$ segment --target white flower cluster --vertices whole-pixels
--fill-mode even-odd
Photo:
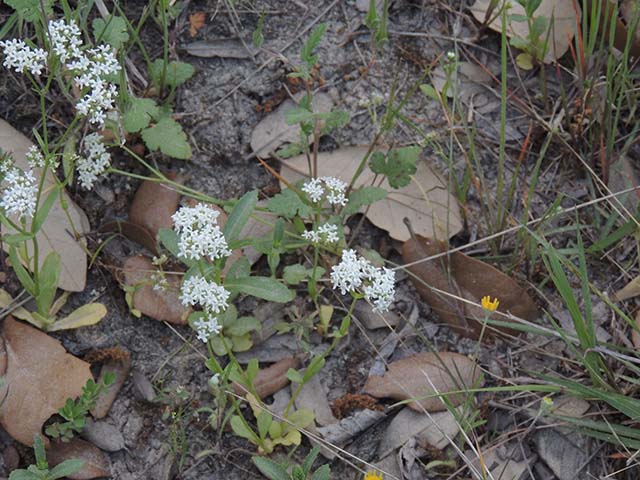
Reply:
[[[194,275],[183,281],[181,292],[181,300],[184,306],[194,306],[199,304],[208,312],[216,314],[220,313],[228,307],[228,300],[230,293],[222,286],[214,282],[210,282],[198,275]]]
[[[206,318],[201,318],[197,320],[193,323],[193,326],[196,331],[198,339],[205,343],[213,336],[219,334],[221,327],[216,317],[208,317]]]
[[[43,69],[46,65],[47,54],[45,50],[31,47],[21,40],[17,39],[10,39],[12,40],[0,41],[0,45],[3,49],[3,53],[5,57],[3,64],[6,68],[13,68],[16,72],[21,73],[27,70],[34,75],[40,75]]]
[[[32,145],[29,149],[25,155],[29,165],[32,169],[39,168],[43,168],[45,164],[45,160],[43,155],[38,146]]]
[[[75,23],[68,23],[63,19],[58,20],[53,20],[49,22],[49,31],[51,42],[51,46],[55,54],[60,58],[61,62],[66,62],[70,59],[74,58],[78,58],[82,56],[81,48],[83,44],[80,30]]]
[[[316,230],[304,231],[301,235],[304,239],[308,240],[315,244],[326,243],[335,243],[339,241],[337,225],[328,223],[325,223],[317,228]]]
[[[192,306],[199,305],[203,308],[205,316],[194,322],[193,326],[197,333],[197,338],[206,343],[210,337],[218,333],[222,328],[216,315],[225,310],[228,306],[228,301],[230,294],[224,287],[214,282],[210,282],[200,276],[194,275],[183,281],[181,292],[181,300],[184,306]]]
[[[118,90],[115,85],[105,80],[106,76],[117,74],[120,70],[120,66],[111,47],[105,44],[84,51],[80,48],[83,46],[80,29],[73,23],[68,23],[62,19],[49,22],[49,29],[51,37],[51,46],[54,52],[66,66],[70,70],[74,72],[75,76],[74,81],[82,89],[89,89],[77,103],[76,108],[79,113],[88,117],[90,122],[99,126],[103,126],[106,116],[106,112],[113,109]]]
[[[81,186],[85,189],[90,189],[99,176],[107,170],[110,165],[110,154],[107,152],[101,136],[97,133],[92,133],[85,137],[83,143],[83,148],[85,156],[76,158],[76,168],[78,172],[78,180]]]
[[[347,203],[347,199],[345,195],[347,187],[347,183],[337,178],[325,176],[326,177],[314,178],[305,183],[302,188],[302,191],[306,193],[312,202],[317,203],[321,201],[324,196],[329,204],[345,206]]]
[[[372,265],[369,261],[362,257],[358,257],[354,250],[345,250],[342,254],[341,262],[333,268],[330,276],[334,288],[340,289],[341,293],[361,291],[366,299],[373,304],[373,310],[379,312],[387,311],[393,301],[395,293],[395,272],[386,268],[378,268]]]
[[[180,257],[196,260],[207,257],[213,260],[231,255],[225,237],[217,224],[219,212],[202,203],[200,203],[193,207],[181,207],[172,217],[176,231],[180,237],[178,245]]]
[[[4,214],[8,216],[13,215],[23,219],[32,218],[35,212],[38,188],[36,179],[31,170],[24,171],[14,166],[11,161],[7,158],[0,165],[0,172],[4,185],[0,202],[0,208]]]

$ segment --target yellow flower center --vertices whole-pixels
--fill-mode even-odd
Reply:
[[[381,473],[377,473],[376,471],[368,471],[365,475],[364,480],[383,480],[383,477]]]

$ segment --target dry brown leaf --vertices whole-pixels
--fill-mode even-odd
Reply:
[[[542,0],[539,7],[534,14],[534,17],[546,17],[549,26],[553,18],[553,22],[549,37],[549,47],[544,59],[544,63],[550,63],[561,57],[566,53],[573,38],[577,31],[576,20],[581,18],[580,13],[574,11],[574,0]],[[516,37],[528,42],[529,30],[528,24],[525,20],[521,22],[509,20],[511,15],[525,15],[525,9],[517,2],[508,2],[511,6],[507,13],[507,36]],[[502,32],[502,10],[507,0],[497,1],[494,11],[489,13],[489,19],[493,19],[488,25],[492,30]],[[477,0],[471,8],[472,15],[481,23],[485,22],[492,0]],[[546,30],[541,37],[542,42],[546,37]]]
[[[131,361],[129,352],[121,347],[116,347],[120,352],[119,358],[113,358],[102,365],[98,382],[99,383],[105,380],[106,375],[111,374],[115,375],[115,380],[97,399],[94,406],[90,411],[94,418],[99,419],[104,418],[108,413],[117,396],[128,376],[131,366]]]
[[[190,26],[189,31],[190,35],[192,38],[196,36],[199,30],[205,26],[206,15],[205,12],[200,11],[189,15],[189,22]]]
[[[448,191],[446,185],[435,171],[424,162],[419,160],[414,178],[408,186],[397,190],[391,188],[385,179],[381,186],[389,192],[388,197],[371,205],[367,213],[367,218],[378,227],[387,231],[392,238],[403,241],[408,240],[410,235],[403,221],[404,217],[408,217],[417,233],[425,236],[446,239],[454,235],[462,229],[462,222],[457,201]],[[364,147],[349,147],[326,153],[320,153],[318,157],[318,176],[332,176],[350,182],[368,148]],[[288,182],[293,183],[307,176],[308,166],[306,155],[302,155],[283,160],[281,175]],[[371,184],[375,174],[366,166],[353,188]]]
[[[174,187],[157,182],[149,181],[144,181],[137,190],[130,207],[129,214],[129,221],[149,231],[154,240],[156,239],[158,232],[160,228],[173,228],[173,223],[172,216],[178,208],[180,198],[180,194]],[[171,172],[165,175],[171,180],[180,183],[182,179],[176,174]]]
[[[635,187],[635,189],[626,193],[616,196],[617,200],[623,204],[630,214],[634,213],[640,201],[640,174],[633,165],[635,163],[629,156],[625,155],[620,157],[608,167],[608,171],[607,186],[611,193],[617,193]]]
[[[257,395],[262,399],[280,390],[288,384],[289,380],[286,376],[286,372],[291,368],[297,368],[299,364],[299,360],[294,357],[288,357],[277,362],[269,367],[259,370],[254,380],[254,385]],[[247,390],[239,384],[234,382],[233,387],[235,393],[244,396]]]
[[[60,256],[61,268],[58,288],[69,291],[82,291],[86,283],[87,257],[84,247],[84,240],[77,240],[72,236],[75,231],[81,236],[90,231],[90,225],[86,215],[65,192],[63,194],[67,207],[68,215],[63,209],[59,197],[54,203],[41,229],[37,235],[40,266],[49,253],[55,250]],[[5,121],[0,119],[0,150],[11,153],[16,166],[24,171],[29,168],[25,155],[33,143]],[[50,191],[56,183],[49,169],[45,177],[43,195]],[[16,232],[3,223],[0,227],[0,236]],[[34,169],[35,178],[41,178],[41,169]],[[32,256],[32,242],[27,242],[28,253]],[[3,248],[8,249],[7,244],[3,242]]]
[[[185,325],[191,309],[182,305],[179,296],[181,281],[181,275],[165,273],[167,288],[160,290],[154,290],[153,286],[157,283],[158,270],[147,257],[139,256],[134,256],[126,259],[123,265],[119,281],[128,286],[136,287],[133,297],[133,307],[149,317],[174,324]]]
[[[619,51],[624,51],[627,43],[627,37],[631,34],[633,37],[630,42],[630,53],[632,57],[640,57],[640,25],[636,24],[636,32],[629,32],[628,26],[633,25],[637,18],[640,4],[637,0],[624,0],[621,5],[620,8],[624,22],[620,18],[616,18],[616,28],[614,34],[614,45]],[[601,21],[601,29],[603,26],[606,33],[610,21],[603,15]],[[614,0],[609,1],[614,7]],[[615,11],[611,7],[610,12]]]
[[[427,352],[413,355],[389,364],[387,372],[382,376],[370,376],[362,390],[377,398],[390,398],[398,400],[417,399],[407,405],[413,409],[422,413],[425,409],[431,412],[446,410],[446,406],[442,399],[435,395],[481,387],[483,383],[482,372],[475,362],[465,356],[451,352]],[[445,395],[454,407],[465,401],[465,394],[458,394]]]
[[[82,394],[82,389],[88,380],[92,378],[89,364],[67,353],[60,343],[39,330],[18,322],[9,316],[5,319],[2,331],[6,353],[7,363],[5,384],[0,390],[0,397],[3,401],[0,411],[0,423],[14,439],[26,445],[31,445],[36,434],[42,436],[42,426],[45,421],[63,407],[68,398],[74,398]]]
[[[617,301],[623,301],[634,297],[640,295],[640,276],[636,277],[621,289],[614,293],[614,299]]]
[[[76,459],[84,461],[82,468],[77,472],[66,477],[73,480],[87,480],[111,476],[109,460],[102,451],[90,443],[78,438],[74,438],[68,442],[52,442],[50,446],[47,450],[47,459],[51,467],[55,466],[66,460]]]
[[[284,115],[286,111],[296,107],[294,100],[287,99],[275,110],[262,119],[255,127],[251,135],[251,148],[256,155],[262,157],[267,157],[285,143],[294,143],[300,141],[300,126],[296,124],[291,126],[286,123]],[[312,104],[314,112],[327,112],[331,110],[333,102],[329,96],[323,93],[319,93],[313,97]],[[298,101],[302,97],[302,93],[293,97]]]
[[[479,304],[484,296],[498,297],[500,302],[498,311],[531,321],[538,316],[536,305],[523,288],[514,280],[488,264],[459,252],[454,252],[449,255],[416,264],[406,268],[412,274],[411,279],[420,294],[439,316],[442,320],[449,324],[458,334],[475,339],[479,338],[483,329],[483,322],[486,314],[485,310],[434,290],[441,290]],[[439,254],[446,251],[446,243],[420,237],[406,241],[403,247],[403,259],[405,263],[410,263]],[[500,326],[491,326],[484,331],[485,339],[496,331],[515,336],[519,331]],[[501,321],[510,321],[506,318],[494,313],[489,318]]]
[[[315,423],[320,426],[326,426],[338,422],[338,419],[334,416],[329,404],[325,390],[322,385],[318,375],[315,375],[303,385],[295,399],[295,405],[297,409],[306,409],[313,412]],[[300,385],[294,382],[291,386],[292,395]]]

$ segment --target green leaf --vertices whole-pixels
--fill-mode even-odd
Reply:
[[[39,470],[44,470],[48,469],[48,464],[46,459],[46,455],[44,443],[40,435],[36,434],[34,438],[34,445],[33,445],[36,462],[36,468],[41,469]]]
[[[195,69],[191,64],[177,61],[171,61],[166,67],[164,83],[171,88],[175,88],[185,82],[194,75]],[[163,59],[156,59],[150,66],[149,72],[152,82],[158,87],[161,85],[163,70],[164,63]]]
[[[349,197],[349,201],[343,211],[343,213],[347,216],[357,213],[363,206],[372,204],[387,197],[387,191],[381,187],[369,186],[365,186],[351,193]]]
[[[314,473],[311,479],[312,480],[329,480],[331,471],[330,472],[330,468],[329,464],[325,464],[318,468]]]
[[[152,118],[156,118],[160,115],[160,110],[153,99],[143,98],[131,97],[123,116],[124,126],[127,131],[132,133],[140,131],[148,126]]]
[[[272,421],[273,420],[271,414],[265,410],[261,410],[257,417],[257,422],[258,432],[261,439],[265,439]]]
[[[533,61],[533,57],[528,53],[521,53],[516,56],[516,64],[522,69],[528,71],[533,69],[534,68]]]
[[[321,40],[327,29],[327,25],[323,23],[317,26],[312,32],[302,48],[300,54],[301,59],[307,64],[308,68],[312,68],[317,62],[317,55],[313,55],[313,51],[318,45]]]
[[[248,333],[241,336],[236,336],[232,335],[230,338],[232,345],[232,352],[243,352],[249,350],[253,345],[252,334]]]
[[[158,232],[158,239],[160,242],[173,256],[178,257],[179,250],[178,245],[179,238],[177,233],[172,229],[164,228],[160,228]]]
[[[284,267],[283,276],[283,280],[288,284],[292,285],[296,285],[307,278],[308,278],[309,274],[307,270],[303,265],[299,264],[295,264]]]
[[[49,473],[48,480],[56,480],[70,475],[79,471],[83,466],[85,462],[83,460],[73,459],[64,461],[52,469]]]
[[[252,34],[252,40],[253,46],[257,48],[261,48],[264,43],[263,26],[265,13],[264,6],[259,18],[258,23],[255,29]]]
[[[238,292],[251,295],[255,297],[274,302],[285,303],[291,301],[295,297],[295,293],[288,289],[285,285],[270,277],[259,277],[255,276],[236,279],[226,279],[223,286],[232,293]]]
[[[225,225],[223,231],[226,240],[229,243],[233,242],[238,239],[242,230],[247,223],[256,206],[258,199],[258,193],[256,189],[243,195],[238,201],[231,212]]]
[[[416,165],[421,149],[418,147],[412,146],[392,149],[386,157],[380,152],[376,152],[371,156],[370,165],[373,172],[377,174],[382,174],[386,176],[389,184],[392,188],[398,189],[407,186],[411,180],[411,175],[415,174],[417,168]]]
[[[159,150],[163,153],[169,156],[180,159],[187,159],[191,157],[192,153],[191,148],[187,140],[187,137],[181,126],[171,118],[166,117],[159,120],[157,124],[150,128],[142,130],[142,137],[147,147],[151,150]]]
[[[25,289],[32,297],[35,293],[35,285],[33,279],[24,267],[20,261],[16,247],[11,245],[9,251],[9,256],[11,263],[13,269],[20,282]]]
[[[233,346],[232,340],[219,336],[215,336],[210,339],[210,343],[215,354],[221,357],[227,355],[227,349],[231,350]]]
[[[296,426],[301,429],[305,428],[311,424],[315,420],[315,415],[312,410],[308,409],[300,409],[295,411],[288,416],[288,420]]]
[[[127,23],[122,17],[110,15],[106,20],[101,18],[95,18],[92,23],[94,39],[95,38],[97,42],[104,42],[110,45],[116,49],[118,49],[129,40],[129,35],[127,29]]]
[[[436,101],[440,101],[440,97],[436,90],[432,85],[426,84],[421,84],[420,86],[420,90],[427,96],[431,98]]]
[[[38,210],[34,218],[32,226],[32,231],[35,235],[42,227],[53,205],[58,197],[59,193],[59,187],[54,186],[51,192],[47,196],[43,202],[39,205]]]
[[[542,34],[544,34],[547,29],[547,19],[543,16],[539,16],[534,19],[531,25],[530,34],[534,39],[539,39]]]
[[[261,457],[251,457],[254,464],[262,474],[266,476],[270,480],[290,480],[290,477],[285,469],[279,464],[269,459]]]
[[[14,246],[32,239],[35,235],[28,233],[24,234],[14,234],[4,235],[2,239],[4,243]]]
[[[305,458],[302,464],[302,469],[304,474],[307,475],[310,471],[313,464],[318,456],[320,452],[320,447],[316,445],[309,453]]]
[[[301,217],[308,217],[313,213],[313,209],[309,205],[305,204],[295,192],[290,189],[284,189],[283,191],[270,199],[267,205],[269,211],[286,218],[292,218],[298,215]]]
[[[315,375],[322,369],[325,364],[325,358],[321,355],[317,355],[319,356],[314,357],[307,368],[303,376],[303,383],[305,383]]]
[[[261,323],[255,317],[249,316],[243,316],[238,318],[227,328],[225,328],[225,333],[235,336],[241,336],[253,331],[258,331],[261,327]]]
[[[245,420],[238,416],[239,415],[235,415],[230,419],[230,424],[235,434],[252,442],[257,444],[259,440],[256,434],[247,426]]]
[[[300,384],[303,383],[303,378],[301,374],[296,370],[290,367],[286,373],[286,376],[291,382]]]
[[[34,22],[42,16],[42,13],[40,0],[6,0],[4,2],[15,10],[21,18],[28,22]],[[43,0],[45,17],[52,14],[52,0]]]
[[[41,476],[35,473],[30,472],[27,470],[22,469],[18,470],[15,470],[11,472],[9,476],[9,480],[42,480]]]
[[[246,257],[242,256],[232,264],[227,273],[226,278],[229,279],[236,279],[250,276],[251,270],[251,266],[248,259]]]
[[[304,122],[308,122],[314,120],[315,117],[313,112],[307,109],[299,107],[294,107],[289,109],[284,112],[284,116],[285,120],[288,125],[292,125]]]

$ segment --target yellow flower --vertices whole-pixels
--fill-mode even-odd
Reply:
[[[497,297],[492,301],[490,296],[484,296],[481,300],[481,304],[484,309],[491,312],[496,311],[499,305],[499,301]]]
[[[377,473],[376,471],[368,471],[365,475],[364,480],[383,480],[383,477],[381,473]]]

